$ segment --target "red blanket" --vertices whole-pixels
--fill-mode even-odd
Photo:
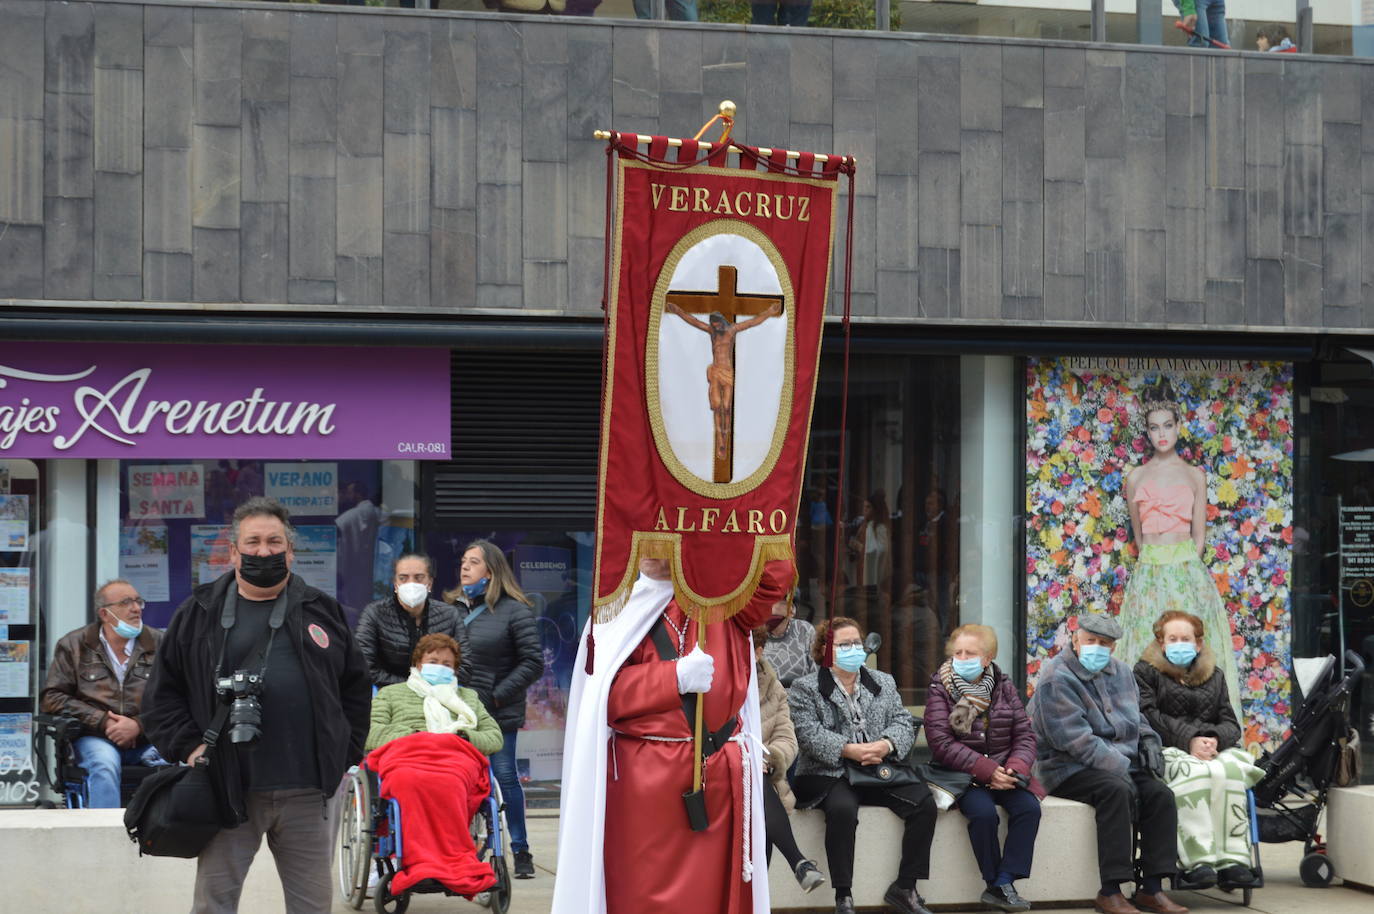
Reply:
[[[365,763],[380,774],[382,798],[396,798],[401,808],[402,866],[391,881],[391,893],[400,894],[424,879],[434,879],[452,891],[467,897],[495,886],[496,878],[490,866],[478,860],[470,831],[470,822],[489,790],[488,759],[465,740],[455,735],[423,732],[391,741],[371,752]]]

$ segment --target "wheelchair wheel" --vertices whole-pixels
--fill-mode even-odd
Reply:
[[[374,891],[374,907],[378,914],[404,914],[409,905],[410,895],[406,893],[398,896],[391,894],[390,887],[395,871],[387,871],[380,879]]]
[[[1308,854],[1302,858],[1299,868],[1299,875],[1304,885],[1311,887],[1328,887],[1334,877],[1334,869],[1329,859],[1325,854],[1313,852]]]
[[[364,773],[354,768],[347,776],[347,782],[339,819],[335,852],[335,864],[341,898],[353,909],[360,910],[366,897],[373,842],[373,829],[370,791],[368,781]]]
[[[510,870],[505,857],[492,857],[491,864],[497,878],[497,883],[489,892],[489,908],[496,914],[507,914],[511,901],[511,887],[512,883]]]

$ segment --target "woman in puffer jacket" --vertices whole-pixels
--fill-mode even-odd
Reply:
[[[456,608],[431,596],[434,580],[433,562],[427,555],[411,552],[398,557],[393,564],[393,593],[369,604],[361,612],[356,631],[356,639],[366,662],[372,682],[378,688],[407,681],[411,671],[412,656],[419,639],[428,634],[444,634],[458,642],[463,657],[457,672],[458,683],[467,685],[471,672],[467,639]]]
[[[787,693],[771,663],[763,657],[768,631],[762,626],[752,632],[756,661],[762,742],[767,750],[763,796],[769,859],[775,845],[782,853],[802,889],[809,894],[825,880],[814,861],[804,857],[798,847],[790,824],[789,815],[795,807],[795,798],[785,774],[797,754],[798,746],[789,711]]]
[[[1031,905],[1016,891],[1014,880],[1029,877],[1044,790],[1030,773],[1038,752],[1034,732],[1014,683],[992,662],[997,652],[997,634],[988,626],[968,624],[953,630],[946,644],[948,657],[933,675],[927,697],[925,728],[934,761],[945,768],[966,773],[971,780],[957,804],[967,818],[970,840],[986,886],[980,901],[1007,912],[1027,910]],[[999,805],[1007,810],[1009,818],[1005,844],[998,846]]]
[[[1167,611],[1153,625],[1155,641],[1149,644],[1133,670],[1139,687],[1141,714],[1159,735],[1165,748],[1165,781],[1174,793],[1178,812],[1178,854],[1183,876],[1179,886],[1195,890],[1218,884],[1225,888],[1252,886],[1255,880],[1248,841],[1248,803],[1244,793],[1263,775],[1248,752],[1238,746],[1243,732],[1232,707],[1227,679],[1204,639],[1204,626],[1200,617],[1181,611]]]

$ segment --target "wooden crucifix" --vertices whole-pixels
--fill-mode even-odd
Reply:
[[[733,479],[733,419],[735,368],[735,338],[737,334],[782,313],[783,297],[778,295],[741,295],[737,293],[737,267],[721,264],[718,269],[718,292],[669,291],[665,298],[665,309],[710,336],[713,361],[707,366],[708,402],[714,415],[713,482],[728,483]],[[696,318],[694,314],[708,314],[707,322]],[[735,322],[740,316],[750,316],[746,320]]]

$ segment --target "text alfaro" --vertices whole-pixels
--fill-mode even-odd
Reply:
[[[653,530],[657,532],[704,532],[737,533],[762,535],[784,533],[788,528],[788,514],[781,508],[768,512],[758,509],[724,511],[711,507],[690,508],[678,506],[674,508],[659,507]]]

